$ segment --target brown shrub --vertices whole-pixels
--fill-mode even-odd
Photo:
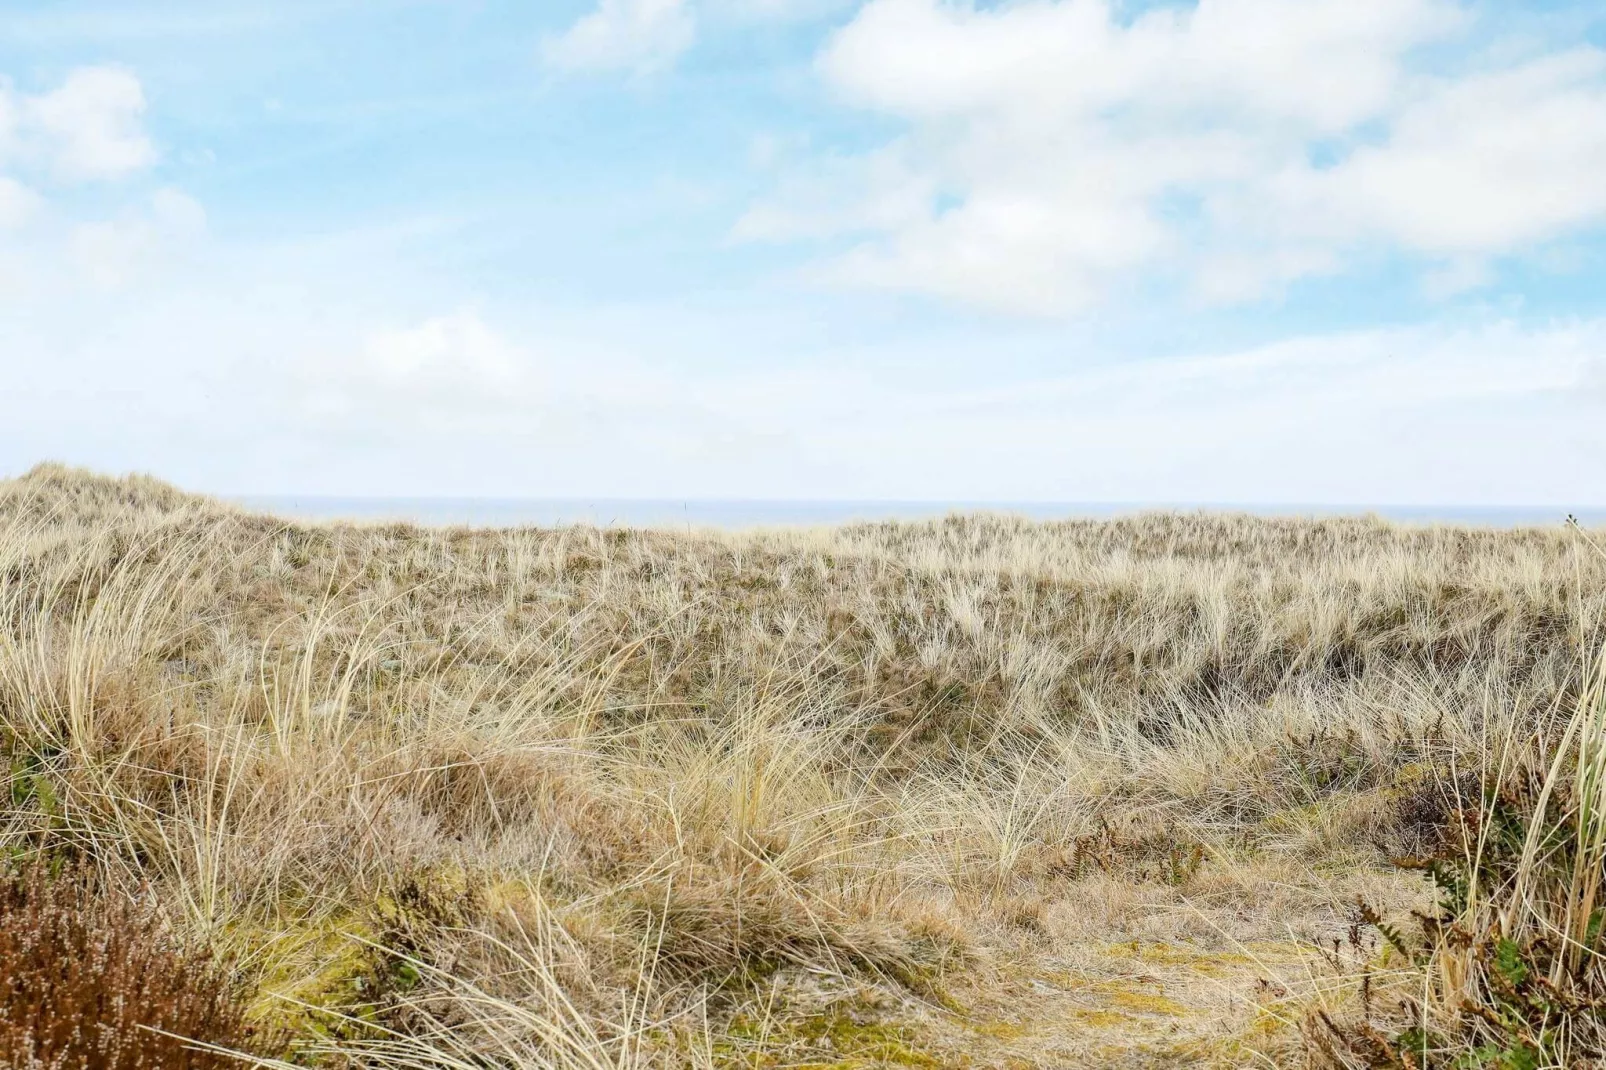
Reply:
[[[97,894],[86,880],[51,877],[46,869],[38,867],[0,878],[0,1065],[18,1070],[209,1070],[242,1065],[229,1055],[193,1049],[189,1040],[239,1051],[256,1047],[243,1013],[242,994],[222,967],[205,954],[173,945],[148,908],[123,897]]]

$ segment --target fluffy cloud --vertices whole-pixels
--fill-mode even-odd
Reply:
[[[315,423],[343,425],[385,423],[442,429],[456,428],[486,430],[507,424],[539,399],[538,379],[531,356],[485,323],[475,310],[467,308],[404,327],[388,327],[368,332],[353,352],[311,361],[301,368],[301,408]]]
[[[0,279],[33,292],[60,284],[75,286],[86,280],[100,289],[115,290],[167,263],[205,231],[205,212],[194,199],[175,189],[123,183],[114,198],[110,217],[78,220],[50,199],[68,186],[91,181],[114,182],[128,179],[154,164],[157,153],[143,127],[144,92],[136,75],[117,67],[82,67],[70,72],[59,85],[36,94],[22,93],[0,78],[0,236]],[[26,263],[25,279],[17,279],[16,263]]]
[[[1297,226],[1321,239],[1376,234],[1423,252],[1450,255],[1502,253],[1561,234],[1606,216],[1606,52],[1584,46],[1493,72],[1426,84],[1396,111],[1385,141],[1359,147],[1330,169],[1296,168],[1270,182],[1275,218],[1285,227]]]
[[[115,67],[84,67],[71,72],[60,87],[38,95],[15,97],[8,91],[0,95],[0,145],[4,145],[8,125],[12,142],[20,142],[22,154],[40,159],[54,176],[71,182],[120,178],[143,169],[155,161],[156,151],[141,125],[146,103],[140,82],[132,73]]]
[[[1033,0],[992,9],[930,0],[872,0],[831,42],[820,63],[828,78],[853,100],[897,114],[930,117],[1094,117],[1115,108],[1131,108],[1135,119],[1209,115],[1221,109],[1238,116],[1257,115],[1337,131],[1375,112],[1392,97],[1397,79],[1401,52],[1455,25],[1454,7],[1437,0],[1204,0],[1195,9],[1158,8],[1125,25],[1105,0]]]
[[[702,0],[711,14],[739,19],[756,19],[789,20],[812,18],[830,14],[851,5],[854,0]]]
[[[8,81],[0,77],[0,162],[4,161],[14,148],[19,117],[18,103]]]
[[[514,386],[521,377],[523,359],[517,349],[488,327],[474,311],[463,310],[449,316],[433,318],[411,328],[380,330],[368,336],[360,365],[380,383],[392,390],[432,394],[443,388],[463,387],[495,396]]]
[[[668,66],[692,45],[695,37],[695,21],[688,0],[601,0],[597,9],[579,19],[562,34],[547,38],[542,45],[543,57],[550,66],[573,72],[622,70],[645,74]]]
[[[598,0],[598,6],[562,32],[542,41],[542,57],[550,67],[569,72],[599,72],[624,71],[643,76],[672,66],[696,42],[699,17],[705,14],[713,21],[741,22],[819,17],[839,9],[853,0]]]
[[[1028,0],[996,7],[941,0],[870,0],[828,43],[817,60],[821,78],[841,102],[902,121],[907,132],[863,158],[816,160],[812,174],[792,175],[736,227],[745,237],[858,239],[827,271],[837,279],[1033,313],[1073,312],[1123,281],[1164,269],[1206,299],[1245,300],[1301,276],[1337,272],[1358,251],[1396,248],[1443,262],[1432,285],[1445,292],[1486,278],[1483,263],[1606,218],[1606,54],[1586,46],[1489,67],[1464,59],[1459,73],[1428,76],[1415,56],[1465,29],[1465,9],[1446,0],[1205,0],[1187,8],[1163,7],[1124,21],[1107,0]]]
[[[863,233],[898,230],[918,224],[927,214],[940,189],[935,175],[914,165],[898,147],[858,157],[827,157],[798,173],[785,168],[784,149],[772,144],[761,144],[756,154],[778,173],[778,196],[747,211],[735,227],[735,237],[754,240],[789,241],[836,233]]]
[[[769,425],[781,412],[840,393],[842,380],[764,376],[714,377],[681,375],[588,340],[568,337],[549,320],[533,326],[537,337],[469,307],[402,326],[372,330],[310,348],[292,342],[286,348],[307,353],[289,375],[291,434],[299,445],[360,476],[346,485],[369,493],[437,491],[506,494],[510,488],[541,486],[546,494],[648,496],[692,472],[743,472],[749,486],[761,486],[799,447],[794,437]],[[302,488],[342,477],[326,467],[296,473]],[[662,336],[639,345],[661,359]],[[381,472],[370,466],[380,456],[388,458]]]
[[[19,227],[28,221],[36,212],[40,204],[40,197],[24,184],[0,174],[0,232]]]
[[[116,219],[78,223],[71,228],[68,237],[69,258],[82,276],[102,289],[117,289],[168,260],[202,235],[206,226],[206,213],[199,203],[179,190],[163,188],[155,192],[147,203]]]

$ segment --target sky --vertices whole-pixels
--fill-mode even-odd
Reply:
[[[530,0],[0,1],[0,476],[52,459],[229,494],[1606,506],[1606,4],[1440,0]]]

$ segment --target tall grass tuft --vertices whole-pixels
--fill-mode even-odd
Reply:
[[[1379,933],[1395,968],[1380,975],[1399,998],[1398,1010],[1373,1021],[1374,976],[1366,976],[1366,1015],[1343,1024],[1322,1009],[1306,1028],[1315,1050],[1338,1065],[1377,1067],[1484,1066],[1513,1070],[1600,1065],[1606,1061],[1606,653],[1585,658],[1575,694],[1559,697],[1557,714],[1507,730],[1492,739],[1477,778],[1447,779],[1436,787],[1448,797],[1435,851],[1403,864],[1426,871],[1438,895],[1437,910],[1417,913],[1411,934],[1362,903],[1359,918]]]

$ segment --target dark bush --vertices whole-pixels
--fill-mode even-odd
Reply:
[[[90,880],[56,876],[37,866],[23,872],[0,875],[0,1065],[13,1070],[210,1070],[243,1065],[237,1058],[195,1048],[191,1041],[244,1052],[256,1047],[243,1010],[243,992],[208,954],[184,947],[171,938],[149,908],[124,896],[98,894]]]

